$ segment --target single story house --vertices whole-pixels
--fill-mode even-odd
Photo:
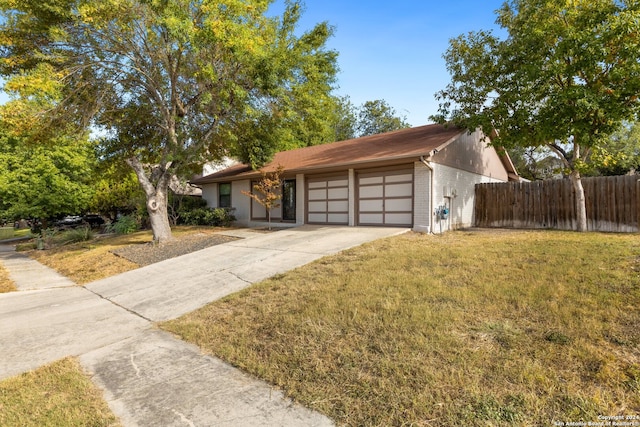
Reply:
[[[271,212],[272,224],[279,226],[310,224],[361,226],[391,226],[404,227],[423,232],[439,232],[454,228],[469,226],[473,223],[474,187],[477,183],[500,182],[519,179],[507,153],[500,155],[494,148],[487,145],[480,132],[471,133],[462,129],[437,125],[427,125],[392,132],[321,145],[280,152],[264,167],[263,171],[273,171],[281,165],[284,169],[281,204]],[[261,173],[243,164],[237,164],[194,180],[190,182],[202,188],[202,195],[210,207],[233,207],[238,225],[260,226],[265,224],[267,217],[265,208],[241,192],[252,191],[253,185],[261,177]]]

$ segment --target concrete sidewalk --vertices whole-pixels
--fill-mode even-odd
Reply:
[[[18,290],[23,290],[46,289],[64,287],[75,286],[74,282],[59,274],[54,270],[33,260],[25,255],[15,252],[15,247],[8,245],[0,245],[0,261],[9,272],[10,277],[14,282]]]
[[[229,231],[244,239],[223,244],[79,287],[61,279],[56,273],[3,248],[0,252],[0,260],[21,289],[37,289],[0,295],[0,380],[67,356],[77,356],[96,384],[104,390],[107,402],[125,426],[318,426],[333,425],[329,419],[292,402],[263,382],[250,377],[216,358],[202,355],[199,349],[155,328],[152,322],[174,318],[258,281],[356,245],[406,231],[401,229],[305,226],[271,233],[258,233],[245,230]]]

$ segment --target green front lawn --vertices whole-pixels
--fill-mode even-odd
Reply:
[[[303,404],[328,415],[340,425],[360,426],[551,425],[555,422],[598,422],[598,417],[622,414],[640,415],[640,236],[542,231],[482,232],[455,232],[440,236],[410,234],[382,240],[332,256],[252,287],[162,326],[168,330],[278,387]]]

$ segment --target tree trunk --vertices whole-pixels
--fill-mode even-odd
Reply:
[[[153,240],[157,243],[161,243],[172,239],[172,233],[168,216],[168,203],[166,189],[163,195],[161,191],[157,191],[155,196],[147,197],[146,205],[153,233]]]
[[[172,175],[169,173],[170,163],[156,169],[157,177],[155,186],[146,174],[144,165],[137,158],[133,157],[126,160],[127,164],[133,168],[144,191],[146,196],[146,205],[153,233],[153,239],[155,243],[161,243],[172,239],[172,233],[168,216],[168,198],[169,182]]]
[[[576,170],[571,172],[570,177],[574,189],[575,197],[576,219],[577,222],[576,227],[576,231],[583,232],[587,231],[586,202],[584,190],[581,179],[580,172]]]

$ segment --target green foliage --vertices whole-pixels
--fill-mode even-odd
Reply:
[[[357,113],[358,118],[356,127],[358,136],[365,136],[378,134],[403,129],[411,126],[406,122],[406,117],[398,117],[396,111],[384,100],[366,101],[359,109]]]
[[[54,240],[57,245],[61,245],[81,242],[86,241],[93,239],[94,234],[90,227],[78,227],[74,229],[67,230],[58,234],[54,238]]]
[[[452,39],[444,56],[453,81],[435,96],[441,101],[438,115],[432,118],[440,122],[450,120],[471,130],[480,128],[488,135],[498,129],[493,142],[508,147],[549,145],[561,158],[567,168],[577,170],[579,163],[588,158],[591,148],[606,145],[608,135],[618,129],[622,122],[634,118],[640,109],[638,94],[640,90],[640,63],[639,59],[640,5],[636,2],[620,2],[613,0],[546,1],[542,0],[511,0],[504,3],[496,20],[508,35],[503,41],[490,32],[480,31]],[[571,144],[572,149],[564,149],[558,142]]]
[[[227,227],[231,225],[236,219],[233,213],[233,209],[223,208],[214,208],[201,207],[186,211],[181,214],[181,220],[184,225],[205,226],[218,226]]]
[[[66,128],[50,129],[42,118],[42,112],[52,108],[60,97],[60,89],[54,77],[54,70],[46,64],[41,64],[30,70],[18,73],[6,82],[4,89],[11,95],[12,99],[0,107],[0,202],[0,217],[16,219],[23,218],[39,218],[45,226],[48,219],[61,215],[81,212],[87,208],[92,195],[91,180],[96,158],[87,134],[69,132]]]
[[[624,121],[633,119],[640,111],[640,39],[640,4],[636,1],[600,0],[508,0],[498,11],[497,23],[509,34],[503,41],[489,32],[482,31],[460,36],[452,40],[444,56],[453,81],[435,96],[440,101],[439,114],[431,118],[442,123],[449,121],[473,131],[480,129],[492,138],[492,144],[508,148],[516,146],[533,147],[546,145],[559,157],[571,180],[575,194],[576,230],[587,231],[586,208],[581,176],[586,170],[591,151],[606,145],[608,135],[617,130]]]
[[[31,143],[23,138],[0,136],[0,162],[3,166],[0,170],[0,216],[13,219],[26,218],[38,218],[44,221],[56,216],[84,211],[88,207],[92,194],[91,181],[91,166],[94,162],[90,145],[87,140],[64,137],[46,144]]]
[[[617,131],[612,134],[607,143],[594,148],[589,159],[591,168],[588,172],[591,175],[603,175],[608,176],[623,175],[632,171],[636,171],[640,170],[640,125],[636,122],[630,124],[626,123]]]
[[[546,147],[513,147],[509,149],[509,155],[520,177],[533,181],[537,180],[552,179],[563,175],[564,171],[564,167],[561,161]]]
[[[102,162],[96,171],[93,185],[94,191],[90,204],[91,211],[100,213],[114,220],[116,219],[118,214],[127,214],[140,210],[144,206],[145,196],[137,180],[135,173],[128,168],[119,167],[112,162]]]
[[[56,99],[55,107],[41,111],[53,127],[75,126],[85,130],[90,123],[104,131],[105,155],[125,162],[133,168],[146,196],[155,238],[170,237],[166,209],[166,195],[170,178],[192,169],[193,165],[234,153],[257,168],[267,162],[278,148],[286,128],[295,125],[298,129],[293,135],[308,133],[310,140],[323,140],[322,115],[335,79],[337,53],[324,47],[333,30],[324,22],[304,33],[298,29],[302,5],[296,1],[287,1],[282,16],[267,16],[271,0],[229,0],[222,4],[215,0],[120,1],[102,0],[44,2],[3,0],[1,4],[0,37],[3,47],[0,57],[0,74],[14,76],[41,66],[51,67],[51,77],[58,83],[61,96]]]
[[[332,124],[334,131],[336,141],[344,140],[398,130],[410,127],[404,116],[398,116],[394,108],[389,105],[385,100],[380,100],[368,101],[357,107],[353,105],[348,97],[337,98],[337,103],[334,107],[334,114]]]
[[[136,232],[140,227],[138,218],[134,215],[124,215],[120,217],[108,227],[107,226],[108,231],[113,232],[117,234],[130,234]]]
[[[176,225],[182,223],[182,219],[185,212],[200,208],[206,208],[207,204],[205,200],[200,197],[189,196],[170,192],[168,206],[170,220],[172,225]]]

